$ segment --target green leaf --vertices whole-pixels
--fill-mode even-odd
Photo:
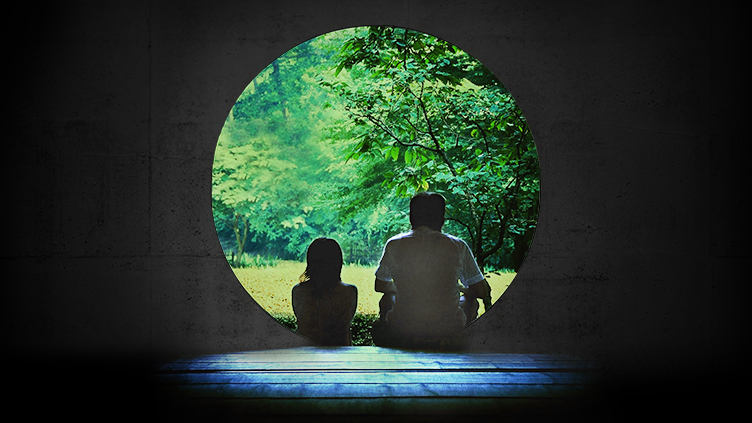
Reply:
[[[406,150],[405,153],[404,159],[406,164],[410,164],[413,160],[413,155],[414,157],[412,150]]]
[[[399,153],[399,148],[397,145],[393,145],[390,151],[390,152],[392,159],[396,161],[398,159]]]
[[[337,67],[335,71],[335,77],[337,77],[341,71],[345,66],[345,62],[341,62]]]

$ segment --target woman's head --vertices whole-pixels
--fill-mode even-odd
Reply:
[[[335,284],[340,282],[341,278],[341,271],[343,263],[343,256],[342,251],[338,243],[333,239],[321,237],[314,240],[307,249],[307,266],[305,271],[301,278],[303,280],[312,280],[318,283],[329,284]]]

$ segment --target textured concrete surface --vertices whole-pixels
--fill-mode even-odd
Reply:
[[[539,228],[521,273],[499,302],[468,330],[477,350],[529,353],[574,353],[599,357],[620,369],[674,372],[708,365],[739,350],[735,334],[742,314],[736,310],[737,273],[749,259],[740,195],[742,170],[734,165],[739,141],[726,121],[743,115],[729,102],[735,97],[738,57],[733,10],[711,5],[674,7],[649,1],[614,7],[601,2],[453,1],[316,2],[154,1],[106,6],[99,2],[79,2],[17,14],[24,31],[14,31],[6,65],[11,68],[7,149],[3,267],[13,275],[4,288],[4,350],[10,354],[134,357],[303,346],[305,341],[274,322],[241,288],[223,258],[211,216],[210,183],[214,148],[225,118],[242,89],[272,60],[304,40],[345,27],[372,24],[406,26],[444,38],[471,53],[492,70],[516,97],[533,131],[540,157],[542,186]]]

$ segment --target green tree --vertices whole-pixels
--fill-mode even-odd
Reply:
[[[377,260],[387,237],[408,228],[407,198],[415,192],[428,189],[443,193],[448,198],[448,229],[467,240],[483,268],[518,267],[531,240],[537,217],[538,185],[537,155],[527,123],[508,92],[484,66],[451,44],[417,32],[397,28],[375,27],[338,31],[310,40],[284,54],[260,73],[244,91],[232,109],[222,133],[215,157],[212,199],[217,229],[225,250],[236,253],[236,262],[245,251],[287,259],[301,259],[312,238],[326,235],[341,241],[346,261],[370,264]]]
[[[335,204],[343,202],[336,194],[336,187],[349,185],[355,176],[351,166],[339,161],[340,146],[330,143],[328,129],[336,119],[342,117],[337,97],[319,85],[315,78],[322,70],[332,66],[330,61],[339,39],[336,34],[311,40],[291,50],[276,60],[257,76],[241,95],[227,119],[217,146],[213,171],[213,206],[216,228],[227,255],[235,255],[232,265],[237,267],[244,252],[298,260],[303,258],[307,247],[316,236],[328,236],[339,240],[348,262],[366,264],[377,260],[388,229],[387,209],[374,207],[345,216],[337,212]]]
[[[212,204],[215,223],[230,229],[234,242],[235,261],[233,265],[237,266],[244,252],[250,235],[262,233],[273,234],[275,228],[269,226],[276,207],[271,203],[282,196],[283,183],[290,170],[295,168],[295,164],[279,158],[279,147],[268,137],[250,137],[244,127],[239,127],[231,117],[226,123],[220,136],[214,160],[212,186]]]
[[[350,145],[345,159],[361,162],[356,168],[359,178],[352,187],[341,186],[340,195],[350,200],[338,209],[346,215],[370,205],[387,203],[429,189],[444,194],[448,199],[447,224],[466,238],[481,267],[512,267],[517,271],[529,246],[537,221],[539,174],[536,152],[531,133],[522,114],[511,95],[487,68],[461,50],[447,42],[416,31],[387,27],[371,27],[352,30],[343,45],[332,73],[320,75],[319,82],[341,98],[346,119],[339,122],[335,138]]]

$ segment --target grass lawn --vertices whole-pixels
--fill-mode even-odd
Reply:
[[[233,268],[235,275],[246,290],[257,303],[281,323],[289,328],[293,329],[295,322],[291,299],[291,290],[298,281],[305,268],[305,263],[293,261],[279,261],[275,266],[258,268]],[[353,323],[353,333],[354,343],[358,345],[368,344],[370,326],[378,312],[378,304],[382,294],[374,291],[374,277],[375,267],[354,265],[345,265],[342,271],[342,278],[343,282],[354,285],[358,288],[358,305]],[[515,277],[516,273],[503,273],[499,274],[490,274],[487,279],[492,289],[492,302],[495,303]],[[479,314],[483,314],[485,310],[481,301]]]

